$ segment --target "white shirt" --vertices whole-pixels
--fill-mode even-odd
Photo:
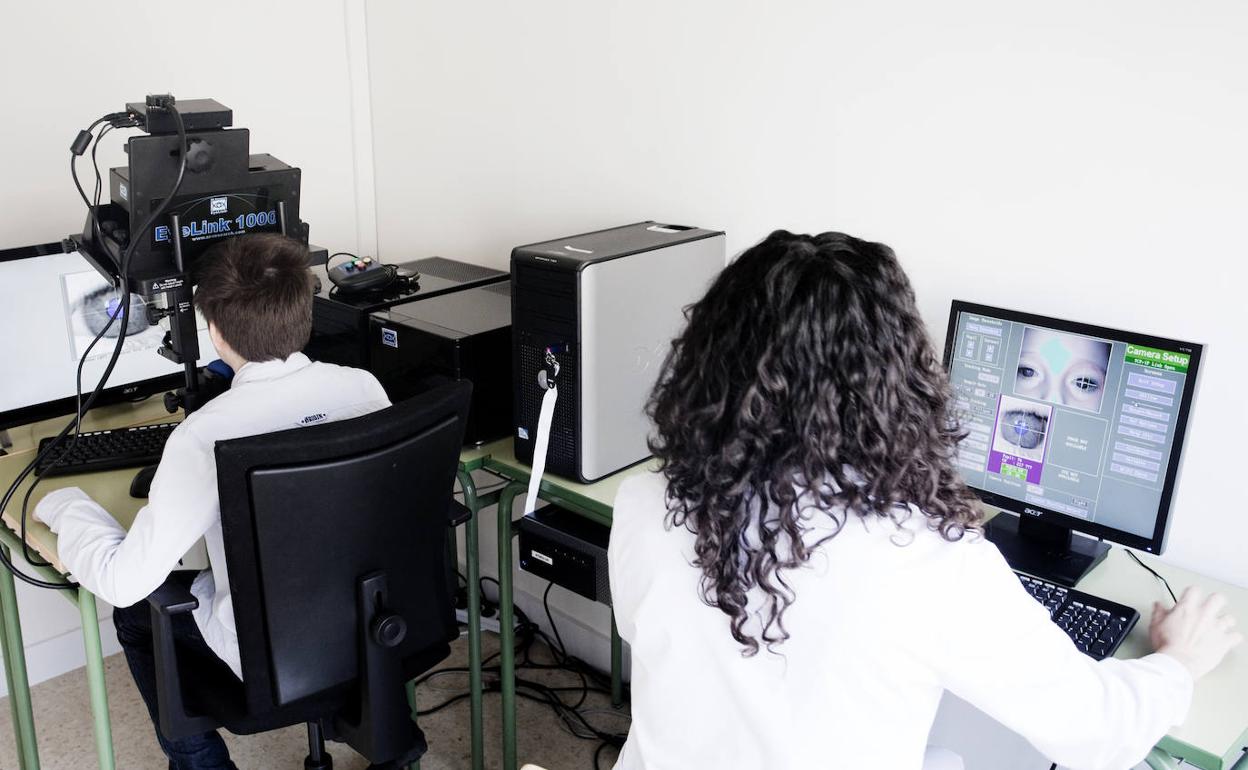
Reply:
[[[63,564],[84,587],[111,605],[125,607],[143,600],[166,580],[179,561],[202,536],[206,543],[210,568],[197,575],[191,590],[200,603],[193,616],[208,646],[241,678],[238,644],[223,543],[215,459],[215,442],[360,416],[389,406],[389,400],[375,377],[366,371],[311,361],[299,352],[283,360],[246,363],[235,375],[230,389],[190,416],[170,435],[150,490],[149,503],[139,511],[128,533],[108,512],[79,489],[71,488],[50,493],[40,503],[36,514],[58,534],[58,552]]]
[[[1095,661],[1083,655],[1023,588],[995,547],[979,535],[948,543],[916,512],[905,526],[851,516],[841,532],[817,550],[806,566],[781,573],[797,597],[782,619],[791,637],[770,654],[765,647],[748,659],[730,633],[728,616],[700,599],[700,570],[692,566],[694,535],[684,527],[665,529],[665,482],[657,473],[624,482],[615,503],[608,559],[614,610],[621,636],[630,643],[632,659],[632,726],[616,770],[881,768],[885,770],[918,770],[942,692],[947,689],[1024,736],[1050,759],[1073,770],[1123,770],[1139,762],[1170,727],[1184,721],[1194,684],[1186,668],[1169,656],[1156,654],[1134,661]],[[808,543],[831,532],[825,513],[808,512]],[[759,606],[757,593],[751,596],[751,611]]]

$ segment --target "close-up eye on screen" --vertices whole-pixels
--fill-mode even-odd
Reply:
[[[1002,414],[999,425],[999,429],[1002,439],[1022,450],[1034,450],[1042,444],[1047,433],[1048,418],[1035,409],[1013,409]]]
[[[994,450],[1003,454],[1040,462],[1044,457],[1053,407],[1003,395],[1001,399],[993,445]]]
[[[1111,349],[1110,343],[1078,335],[1031,327],[1025,330],[1015,375],[1014,394],[1093,412],[1100,412]]]
[[[72,342],[71,355],[77,361],[98,333],[107,326],[104,336],[91,352],[91,359],[110,356],[115,342],[121,331],[121,293],[95,271],[65,273],[62,277],[65,300],[65,315]],[[158,348],[163,340],[164,329],[150,320],[147,301],[138,294],[131,294],[123,353]],[[112,325],[108,326],[110,316],[114,318]]]

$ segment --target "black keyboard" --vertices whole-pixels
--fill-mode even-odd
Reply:
[[[76,442],[71,434],[36,466],[35,475],[47,477],[60,476],[87,472],[153,465],[159,463],[167,438],[180,423],[174,422],[120,429],[80,433]],[[40,443],[39,450],[43,450],[53,439],[45,438]],[[57,460],[67,449],[65,458]]]
[[[1133,608],[1017,572],[1015,573],[1026,590],[1050,612],[1051,619],[1072,639],[1079,650],[1093,658],[1099,660],[1112,656],[1139,619],[1139,613]]]

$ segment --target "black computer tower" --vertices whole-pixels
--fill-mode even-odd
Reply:
[[[399,305],[371,314],[369,336],[370,366],[394,403],[411,397],[443,378],[473,382],[473,394],[465,432],[465,445],[477,445],[505,437],[511,432],[511,282],[501,282]]]
[[[324,267],[313,268],[313,273],[321,285],[314,298],[312,336],[305,352],[315,360],[361,368],[370,369],[369,315],[405,303],[425,300],[465,289],[507,281],[509,276],[507,272],[442,257],[429,257],[399,264],[398,266],[421,274],[417,286],[347,296],[337,290],[329,280]]]

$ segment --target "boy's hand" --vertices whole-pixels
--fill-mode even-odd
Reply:
[[[44,523],[56,534],[59,530],[59,522],[61,517],[73,502],[80,500],[87,500],[91,498],[77,486],[54,491],[44,496],[37,505],[33,513],[35,519]]]

